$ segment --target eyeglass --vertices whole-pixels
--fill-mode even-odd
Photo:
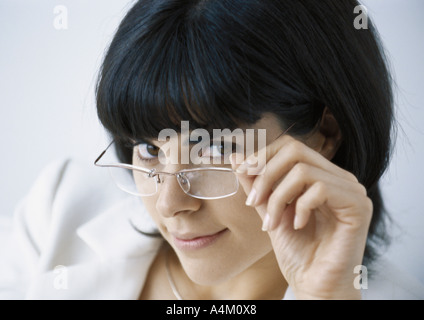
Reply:
[[[211,200],[225,198],[233,195],[237,193],[239,186],[239,181],[233,169],[221,167],[208,167],[185,169],[173,173],[158,171],[155,169],[148,169],[128,164],[120,163],[111,163],[101,164],[99,162],[115,141],[112,141],[109,145],[99,156],[94,162],[95,166],[108,168],[113,181],[122,190],[130,194],[137,196],[153,196],[158,190],[158,184],[163,183],[163,176],[175,176],[181,188],[186,194],[195,198]],[[289,131],[296,123],[294,123],[286,130],[279,135],[275,140]]]
[[[239,185],[238,179],[234,171],[230,168],[218,167],[208,167],[185,169],[173,173],[158,171],[155,169],[148,169],[128,164],[120,163],[110,163],[104,164],[98,163],[115,141],[112,141],[109,145],[100,155],[93,164],[99,167],[107,167],[114,182],[120,189],[130,194],[137,196],[153,196],[158,190],[158,184],[163,183],[165,175],[175,176],[182,190],[187,194],[195,198],[204,199],[219,199],[231,196],[237,193]]]

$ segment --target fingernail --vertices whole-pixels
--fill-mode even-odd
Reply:
[[[293,226],[295,230],[298,230],[299,229],[299,225],[300,221],[299,220],[298,215],[295,215],[294,220],[294,224]]]
[[[268,231],[269,227],[270,220],[270,216],[267,212],[264,218],[262,227],[262,231]]]
[[[252,206],[256,199],[256,191],[253,187],[250,192],[246,201],[246,205],[248,206]]]

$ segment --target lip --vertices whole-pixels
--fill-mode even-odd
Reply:
[[[195,235],[187,234],[183,235],[177,234],[172,234],[173,241],[175,245],[178,249],[186,251],[187,250],[196,250],[208,247],[217,241],[228,229],[226,228],[216,233],[208,235]]]

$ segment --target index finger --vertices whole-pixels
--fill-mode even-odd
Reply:
[[[340,177],[354,182],[358,182],[357,178],[351,173],[333,163],[318,152],[309,147],[303,142],[288,135],[283,135],[265,147],[252,154],[245,159],[235,171],[240,174],[258,175],[266,174],[272,176],[278,175],[280,177],[287,172],[295,165],[302,162],[317,167]]]

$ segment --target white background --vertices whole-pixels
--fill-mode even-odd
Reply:
[[[104,52],[119,22],[132,3],[126,0],[63,0],[59,1],[41,0],[0,0],[0,143],[1,147],[0,168],[0,229],[7,232],[10,218],[17,203],[26,193],[42,168],[53,159],[71,156],[90,164],[106,144],[107,138],[97,119],[94,101],[94,88],[97,72]],[[396,79],[397,114],[400,127],[396,151],[390,167],[382,182],[383,192],[387,206],[397,224],[392,230],[394,241],[386,255],[409,274],[416,276],[424,283],[424,216],[423,212],[424,184],[424,171],[422,165],[424,157],[424,57],[424,0],[366,0],[366,5],[380,32],[392,63]],[[68,30],[56,30],[53,24],[55,17],[53,10],[57,5],[64,5],[68,10]]]

